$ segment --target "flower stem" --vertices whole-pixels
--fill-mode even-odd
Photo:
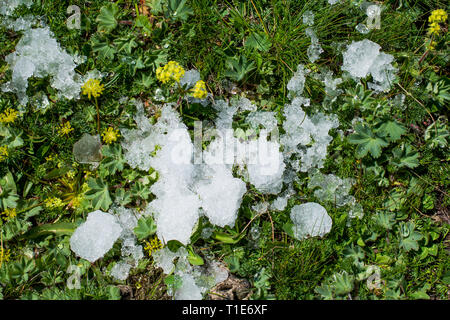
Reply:
[[[99,136],[100,134],[100,118],[99,109],[97,97],[94,97],[96,106],[97,116],[97,129]]]

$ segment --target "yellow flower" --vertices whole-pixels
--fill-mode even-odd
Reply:
[[[88,97],[90,100],[92,95],[95,98],[101,95],[104,89],[104,85],[99,83],[101,82],[97,79],[90,79],[86,81],[86,82],[82,87],[82,92],[84,95],[88,95]]]
[[[200,99],[202,99],[206,97],[207,95],[206,85],[204,81],[200,80],[198,80],[193,89],[191,89],[193,97]]]
[[[430,23],[437,22],[437,23],[441,22],[445,22],[447,20],[448,16],[445,10],[441,9],[437,9],[432,12],[428,20],[429,20]]]
[[[6,146],[0,146],[0,162],[6,160],[8,156],[8,150]]]
[[[71,126],[70,122],[68,121],[61,125],[60,124],[59,130],[59,134],[63,136],[65,135],[69,135],[70,132],[74,130]]]
[[[145,252],[146,250],[149,256],[150,256],[153,251],[158,250],[162,248],[162,245],[159,239],[155,236],[152,240],[148,241],[144,241],[146,245],[144,248]]]
[[[8,108],[1,114],[0,115],[0,123],[13,123],[16,119],[18,115],[18,113],[16,110],[9,108]]]
[[[74,170],[71,170],[66,173],[68,174],[66,174],[69,179],[73,179],[75,177],[76,173]]]
[[[177,62],[173,61],[169,61],[166,65],[162,67],[158,67],[156,71],[156,75],[157,79],[163,83],[166,83],[172,81],[179,82],[180,80],[183,76],[185,72],[185,71]]]
[[[115,130],[111,127],[108,127],[108,128],[104,130],[102,134],[101,134],[105,143],[110,144],[113,142],[115,142],[120,135],[118,131],[119,130]]]
[[[50,197],[45,200],[45,206],[48,208],[55,208],[63,206],[64,204],[60,198],[54,197]]]
[[[430,23],[428,31],[428,34],[433,35],[433,34],[438,35],[441,29],[439,23],[435,22],[431,23]]]
[[[1,215],[5,216],[5,219],[6,221],[14,218],[15,216],[16,218],[17,213],[15,208],[6,208],[4,212],[3,211]]]
[[[10,251],[9,249],[7,250],[2,247],[4,246],[1,246],[0,249],[0,266],[1,266],[3,262],[8,262],[10,258]]]
[[[437,44],[437,42],[430,39],[427,45],[427,49],[431,51],[434,50]]]

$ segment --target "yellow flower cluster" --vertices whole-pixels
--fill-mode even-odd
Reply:
[[[3,218],[7,221],[16,217],[17,213],[15,208],[8,208],[0,214],[5,217]]]
[[[59,134],[63,136],[65,135],[69,135],[70,132],[74,130],[71,126],[70,122],[68,121],[61,125],[60,124],[59,131],[58,129]]]
[[[10,252],[9,248],[8,250],[4,249],[1,245],[0,250],[0,266],[1,266],[3,262],[8,262],[10,258]]]
[[[90,100],[92,95],[95,99],[96,98],[101,95],[104,89],[104,85],[99,83],[101,82],[97,79],[88,79],[81,88],[82,88],[82,94],[87,95]]]
[[[0,146],[0,162],[6,160],[8,156],[8,150],[6,146]]]
[[[204,99],[207,95],[206,85],[204,81],[202,80],[198,80],[200,81],[197,81],[194,87],[194,88],[191,89],[193,97],[200,99]]]
[[[54,197],[50,197],[45,200],[45,206],[48,208],[57,208],[63,206],[64,204],[60,198]]]
[[[108,127],[108,128],[104,130],[102,134],[103,140],[105,143],[110,144],[113,142],[115,142],[120,135],[118,130],[114,130],[114,128],[110,127]]]
[[[158,67],[156,71],[156,75],[157,79],[163,83],[171,82],[172,81],[179,82],[180,80],[183,76],[185,72],[185,71],[182,66],[180,66],[178,62],[173,61],[169,61],[166,65],[162,67]]]
[[[437,9],[432,12],[428,20],[430,24],[429,23],[428,34],[431,35],[438,35],[441,29],[440,23],[445,23],[448,17],[448,16],[445,10],[441,9]]]
[[[149,256],[150,256],[154,250],[155,251],[158,250],[162,248],[162,245],[159,239],[155,236],[152,240],[148,241],[145,241],[146,246],[144,248],[145,252],[146,250]]]
[[[447,20],[448,16],[445,10],[441,9],[435,9],[431,14],[428,20],[430,23],[437,22],[444,22]]]
[[[18,115],[18,113],[16,110],[9,108],[4,111],[4,112],[0,114],[0,123],[13,123],[16,119]]]

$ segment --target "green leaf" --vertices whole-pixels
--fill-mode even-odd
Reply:
[[[134,184],[133,184],[130,191],[134,197],[139,197],[143,199],[148,199],[151,193],[150,188],[139,181],[138,181]]]
[[[204,260],[203,259],[200,255],[196,254],[191,246],[189,246],[187,247],[188,251],[188,261],[193,265],[202,265],[204,264]]]
[[[4,211],[7,208],[15,208],[19,199],[15,182],[12,173],[8,171],[4,177],[0,179],[0,211]]]
[[[133,49],[137,47],[138,45],[135,37],[122,37],[115,40],[114,39],[114,43],[116,46],[118,51],[120,52],[125,51],[127,54],[131,54]]]
[[[78,225],[74,223],[64,222],[60,222],[58,223],[53,223],[37,226],[31,229],[26,233],[18,239],[35,239],[44,236],[52,234],[57,236],[60,235],[71,235]]]
[[[169,0],[169,6],[168,6],[171,16],[172,20],[180,20],[185,21],[188,19],[189,15],[193,15],[193,10],[188,6],[186,4],[187,0]]]
[[[106,211],[112,203],[109,192],[108,188],[108,184],[104,182],[101,178],[93,179],[95,178],[89,178],[88,183],[89,189],[85,195],[87,199],[92,201],[92,205],[95,211],[101,208]]]
[[[175,252],[181,247],[183,246],[183,244],[177,240],[171,240],[167,242],[167,247],[168,247],[170,251]]]
[[[411,145],[407,144],[403,144],[392,151],[393,155],[394,155],[394,159],[391,160],[391,163],[396,166],[401,168],[402,167],[414,168],[418,166],[419,165],[418,156],[419,158],[419,153],[414,150],[413,149]]]
[[[236,81],[240,81],[245,79],[245,78],[248,74],[250,72],[256,68],[254,62],[248,62],[246,57],[242,55],[238,58],[238,59],[234,57],[233,58],[229,58],[226,60],[226,64],[229,70],[225,71],[225,76],[229,77]]]
[[[96,19],[96,21],[98,24],[97,30],[100,32],[106,32],[106,33],[110,32],[114,29],[115,29],[117,25],[117,21],[116,17],[119,10],[117,4],[113,3],[109,3],[106,5],[101,7],[100,12]]]
[[[100,166],[107,170],[109,174],[113,175],[117,173],[116,172],[124,170],[124,165],[126,162],[122,153],[122,148],[118,143],[113,145],[109,145],[103,146],[101,151],[104,157],[101,162]]]
[[[391,230],[395,223],[395,215],[394,213],[386,212],[380,212],[373,218],[376,224],[382,228],[387,230]]]
[[[267,36],[266,34],[261,34],[254,32],[247,38],[247,39],[245,43],[245,47],[252,49],[255,49],[263,52],[267,52],[270,48],[272,44],[270,40]]]
[[[419,248],[418,241],[422,239],[423,239],[423,235],[419,232],[414,230],[416,225],[412,222],[410,221],[406,223],[402,222],[400,226],[400,231],[401,237],[399,246],[407,252],[411,250],[417,251]]]
[[[156,233],[156,224],[153,219],[152,217],[146,217],[139,219],[138,223],[134,230],[134,232],[138,239],[142,241],[143,240]]]
[[[406,128],[402,125],[395,121],[389,120],[390,121],[383,122],[376,132],[377,132],[377,134],[383,137],[389,137],[390,142],[391,141],[395,141],[399,139],[405,132],[406,134]]]
[[[229,233],[217,231],[215,231],[212,237],[217,240],[223,242],[223,243],[234,244],[238,243],[245,235],[246,234],[245,232],[240,235],[230,235]]]
[[[112,60],[114,59],[114,56],[117,52],[117,50],[106,42],[105,41],[101,41],[97,38],[93,38],[92,41],[92,49],[93,51],[98,53],[98,54],[101,59]]]
[[[335,291],[336,295],[345,295],[349,293],[353,290],[353,283],[354,281],[353,276],[349,275],[346,271],[344,271],[341,273],[334,274],[332,278],[334,283],[333,284]]]
[[[381,149],[389,144],[385,140],[379,137],[370,130],[370,128],[361,124],[357,124],[355,129],[355,133],[348,137],[349,142],[353,144],[357,144],[357,148],[356,150],[358,158],[362,158],[370,152],[374,158],[378,158],[381,154]]]

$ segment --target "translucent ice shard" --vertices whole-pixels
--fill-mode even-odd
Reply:
[[[396,69],[391,65],[394,56],[380,52],[381,47],[377,44],[367,39],[360,41],[351,43],[343,54],[343,63],[342,70],[348,71],[353,78],[357,81],[362,78],[364,78],[370,74],[373,77],[374,83],[369,83],[370,88],[376,91],[388,91],[390,88],[395,78]]]
[[[86,133],[73,145],[73,154],[76,161],[80,163],[89,164],[96,164],[100,161],[102,157],[101,152],[101,144],[99,135],[92,136],[92,135]]]
[[[291,211],[290,216],[291,219],[294,224],[293,232],[295,237],[299,240],[305,239],[305,238],[318,236],[322,237],[326,234],[330,232],[332,225],[332,221],[325,208],[318,204],[312,202],[308,202],[303,204],[294,206]]]
[[[314,13],[312,11],[308,10],[309,11],[305,11],[302,17],[303,17],[303,24],[305,24],[309,26],[312,26],[314,23]]]
[[[129,274],[130,268],[131,270],[131,265],[125,262],[121,261],[117,263],[116,263],[111,270],[111,276],[118,280],[120,280],[122,281],[127,279]]]

